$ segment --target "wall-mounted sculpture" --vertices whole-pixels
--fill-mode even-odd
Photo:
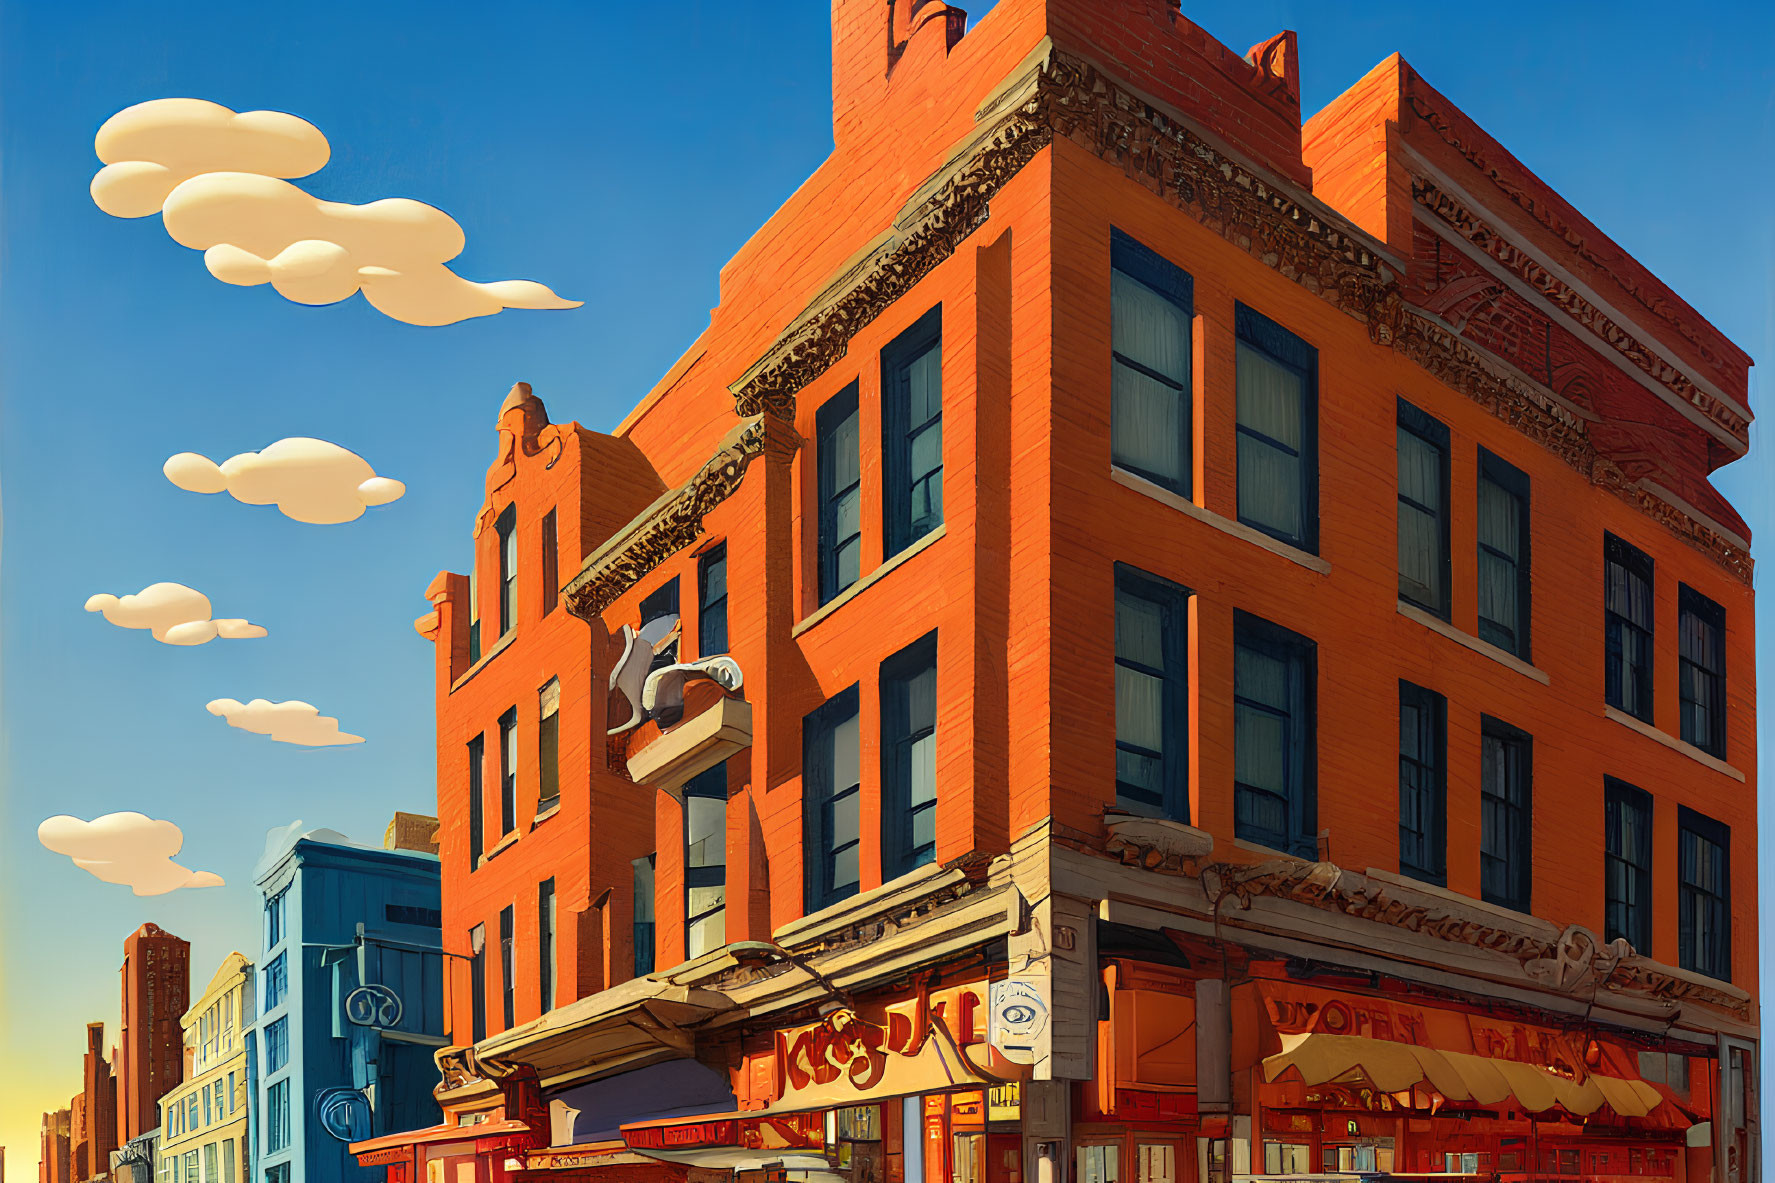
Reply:
[[[612,697],[612,718],[619,717],[624,705],[629,711],[626,721],[607,729],[611,735],[627,732],[650,718],[666,729],[682,719],[684,684],[693,679],[708,679],[729,693],[739,692],[743,684],[742,670],[732,657],[718,656],[653,668],[654,658],[674,645],[679,635],[679,618],[676,614],[657,617],[637,630],[625,624],[621,631],[623,650],[610,675],[609,686]]]

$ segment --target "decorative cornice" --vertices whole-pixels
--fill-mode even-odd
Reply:
[[[763,417],[753,417],[728,434],[715,454],[691,479],[658,499],[587,560],[581,571],[563,590],[569,611],[591,622],[621,595],[671,555],[685,548],[704,532],[704,517],[738,488],[750,463],[764,453],[769,430]]]
[[[1644,344],[1525,251],[1499,233],[1461,203],[1422,177],[1412,176],[1413,200],[1493,261],[1506,269],[1619,354],[1622,358],[1731,435],[1743,449],[1748,449],[1748,420],[1738,410],[1698,387],[1692,378]]]

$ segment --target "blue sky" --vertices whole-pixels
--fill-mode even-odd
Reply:
[[[493,414],[513,380],[529,380],[557,417],[609,430],[706,324],[721,265],[830,150],[828,16],[820,0],[765,6],[686,0],[670,5],[408,3],[271,5],[0,2],[0,491],[4,512],[0,637],[0,1063],[31,1066],[0,1085],[0,1137],[21,1173],[35,1160],[37,1115],[75,1090],[85,1021],[116,1022],[121,939],[144,920],[191,938],[197,987],[226,952],[256,939],[249,873],[266,829],[298,818],[374,841],[394,809],[432,810],[431,648],[410,627],[432,574],[463,565],[492,445]],[[1314,111],[1394,50],[1755,357],[1775,357],[1769,215],[1775,66],[1750,48],[1772,43],[1775,16],[1751,4],[1613,6],[1598,24],[1588,6],[1506,3],[1461,10],[1382,0],[1359,9],[1268,0],[1188,0],[1186,14],[1239,50],[1289,26],[1299,31],[1306,108]],[[360,300],[316,309],[217,282],[152,219],[125,222],[100,213],[87,195],[97,126],[125,105],[175,95],[298,113],[328,135],[333,161],[306,185],[319,197],[353,202],[408,195],[449,211],[469,238],[455,270],[471,279],[532,278],[586,304],[573,312],[515,312],[435,330],[396,324]],[[310,527],[228,499],[179,492],[158,471],[166,456],[190,449],[219,459],[296,434],[335,440],[408,485],[407,498],[345,526]],[[141,900],[83,874],[36,844],[35,825],[53,812],[87,816],[136,808],[184,827],[186,865],[222,873],[229,887]],[[93,592],[132,592],[159,580],[179,580],[272,630],[269,638],[177,650],[82,611]],[[308,751],[230,729],[202,709],[212,697],[307,699],[368,743]],[[1770,525],[1775,489],[1755,458],[1717,477],[1758,531]]]

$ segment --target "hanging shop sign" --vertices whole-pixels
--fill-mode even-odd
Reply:
[[[1049,1008],[1038,986],[1032,982],[1012,979],[993,983],[989,987],[988,1042],[1010,1062],[1023,1065],[1033,1064],[1037,1057],[1038,1042],[1049,1024]]]

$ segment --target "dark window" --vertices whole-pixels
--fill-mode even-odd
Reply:
[[[632,861],[633,933],[634,973],[637,977],[654,972],[655,964],[655,854]]]
[[[517,742],[516,711],[513,707],[499,718],[501,761],[501,836],[515,831],[516,813]]]
[[[1447,426],[1401,399],[1397,401],[1398,596],[1402,599],[1447,620],[1450,614],[1449,432]]]
[[[1446,700],[1442,694],[1400,680],[1399,817],[1400,869],[1402,874],[1439,885],[1446,885],[1446,814],[1447,780]]]
[[[1317,441],[1317,350],[1272,321],[1240,303],[1236,305],[1237,503],[1239,520],[1287,544],[1316,553],[1318,544]]]
[[[289,1146],[291,1137],[290,1101],[289,1096],[290,1083],[288,1078],[271,1083],[267,1091],[266,1146],[268,1152],[277,1152]]]
[[[470,931],[470,971],[471,975],[472,1039],[476,1044],[487,1037],[486,1009],[486,970],[484,925],[477,925]]]
[[[387,904],[384,909],[387,922],[424,927],[437,928],[441,925],[441,909],[420,906]]]
[[[1117,229],[1111,232],[1112,463],[1186,497],[1191,495],[1193,465],[1192,348],[1193,284],[1191,277]]]
[[[884,796],[882,808],[884,878],[893,879],[935,859],[937,819],[936,756],[937,635],[933,631],[884,662],[881,670],[882,781]]]
[[[1244,612],[1235,611],[1234,730],[1235,760],[1235,834],[1238,838],[1308,858],[1317,858],[1314,737],[1316,650],[1313,641]]]
[[[678,617],[680,610],[679,581],[674,577],[641,600],[639,608],[640,622],[643,628],[651,622],[662,617]],[[652,660],[650,669],[658,669],[678,662],[679,642],[674,640],[671,644],[658,651]]]
[[[1679,967],[1728,982],[1731,977],[1729,848],[1729,827],[1684,807],[1679,807]]]
[[[727,552],[725,543],[720,543],[700,555],[698,566],[699,609],[698,624],[698,657],[705,658],[728,653],[728,609],[726,567]]]
[[[539,690],[538,759],[539,786],[537,812],[538,816],[559,804],[560,796],[559,767],[559,719],[560,687],[558,679],[552,679]]]
[[[884,557],[890,558],[943,524],[942,453],[941,308],[939,304],[882,350],[881,400],[883,429],[885,536]]]
[[[515,506],[508,505],[495,522],[499,548],[500,595],[499,606],[500,635],[504,636],[515,625],[515,603],[514,594],[518,563],[515,524]]]
[[[469,659],[471,666],[482,657],[481,628],[477,563],[470,566],[468,597],[469,621],[468,631]]]
[[[484,779],[485,759],[483,734],[472,739],[467,746],[468,772],[468,807],[469,853],[471,870],[478,864],[484,852]]]
[[[1187,661],[1189,591],[1177,585],[1119,564],[1116,568],[1115,675],[1117,803],[1125,808],[1186,822],[1190,820],[1188,789],[1188,684]]]
[[[1626,939],[1638,952],[1649,953],[1651,946],[1652,908],[1651,868],[1652,852],[1652,800],[1647,792],[1612,778],[1605,778],[1605,940]]]
[[[287,991],[286,955],[280,952],[266,967],[263,974],[263,994],[262,1011],[269,1011],[282,1003]]]
[[[515,980],[514,967],[515,919],[513,906],[509,905],[500,911],[500,951],[502,982],[502,1007],[503,1029],[509,1030],[515,1023]]]
[[[290,1164],[286,1162],[273,1165],[266,1168],[265,1173],[265,1183],[290,1183]]]
[[[723,762],[691,779],[683,788],[684,831],[685,835],[686,957],[697,957],[725,945],[726,815],[728,796],[727,765]]]
[[[1532,815],[1532,738],[1525,732],[1488,716],[1482,716],[1481,787],[1481,898],[1488,902],[1527,913],[1531,905],[1532,861],[1531,837]]]
[[[818,539],[820,602],[824,605],[860,578],[860,470],[857,384],[853,383],[817,409],[816,420],[819,497]]]
[[[806,907],[810,913],[855,894],[859,888],[860,802],[860,760],[857,686],[852,685],[804,718],[804,857],[806,868]]]
[[[1723,760],[1726,754],[1725,641],[1724,608],[1686,585],[1679,585],[1679,682],[1681,739]]]
[[[551,877],[538,884],[538,908],[539,1002],[540,1012],[545,1014],[555,1007],[555,994],[557,925],[555,879]]]
[[[541,531],[542,613],[544,617],[558,605],[560,591],[558,562],[559,558],[557,511],[552,507],[543,518]]]
[[[1477,522],[1477,572],[1478,634],[1481,639],[1526,660],[1531,660],[1530,629],[1530,482],[1526,474],[1482,448],[1478,451]]]
[[[1605,537],[1605,694],[1607,703],[1645,722],[1651,722],[1653,713],[1652,650],[1653,628],[1653,565],[1650,556],[1609,533]]]
[[[269,1074],[283,1068],[288,1062],[288,1019],[280,1017],[266,1026],[265,1051],[265,1072]]]
[[[286,887],[269,898],[266,905],[266,947],[268,951],[282,942],[284,935]]]

